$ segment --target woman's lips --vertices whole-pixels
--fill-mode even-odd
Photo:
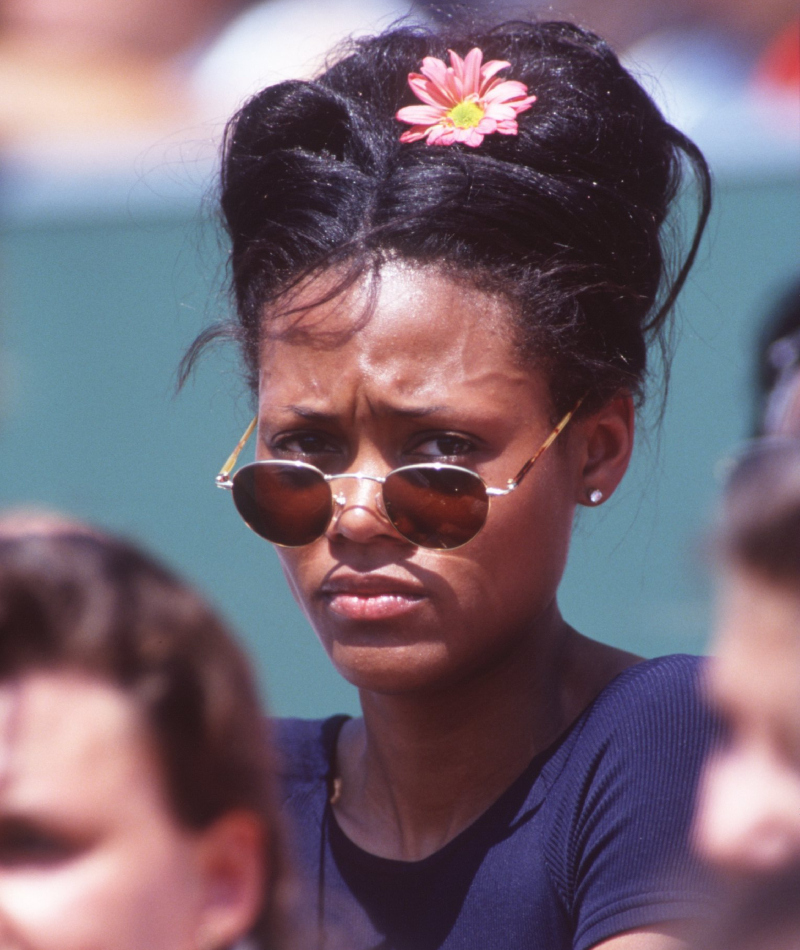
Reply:
[[[368,577],[350,580],[337,580],[324,585],[320,592],[332,611],[350,620],[380,620],[398,617],[412,610],[424,600],[425,592],[421,587],[378,577]]]

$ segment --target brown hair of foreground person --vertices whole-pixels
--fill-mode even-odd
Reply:
[[[718,534],[719,550],[723,560],[742,566],[777,584],[785,584],[796,591],[800,582],[800,438],[780,435],[755,440],[749,450],[739,461],[731,476],[727,490],[723,518]]]
[[[264,718],[247,661],[219,619],[196,592],[131,544],[58,518],[0,517],[0,688],[39,674],[70,674],[114,690],[144,725],[145,741],[154,754],[155,770],[164,788],[169,821],[190,835],[201,835],[231,814],[247,816],[256,831],[253,862],[262,866],[250,876],[259,882],[252,909],[241,933],[231,935],[234,941],[247,934],[257,950],[288,947],[287,906],[290,896],[281,835],[275,814],[272,768]],[[198,940],[198,946],[222,950],[213,938]]]

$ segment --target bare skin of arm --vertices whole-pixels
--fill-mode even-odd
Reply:
[[[686,924],[668,924],[655,929],[650,928],[633,930],[616,936],[595,946],[592,950],[686,950],[690,945],[686,933]]]

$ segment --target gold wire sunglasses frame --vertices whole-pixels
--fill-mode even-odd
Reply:
[[[343,508],[347,501],[342,493],[334,493],[330,483],[345,479],[366,479],[382,486],[378,498],[381,512],[402,536],[418,546],[450,550],[461,546],[479,534],[488,516],[490,498],[509,494],[516,488],[542,455],[549,449],[572,418],[582,402],[583,397],[557,424],[536,452],[503,488],[488,487],[478,473],[460,466],[434,462],[402,466],[382,476],[359,472],[327,474],[307,462],[274,459],[251,462],[231,476],[240,454],[256,428],[257,416],[253,419],[215,479],[217,487],[231,491],[239,514],[253,531],[278,546],[293,547],[311,543],[325,533],[338,507]],[[310,520],[305,529],[300,516]],[[322,487],[327,491],[320,495],[317,490]],[[281,494],[288,503],[281,505]],[[307,511],[297,511],[304,504]]]

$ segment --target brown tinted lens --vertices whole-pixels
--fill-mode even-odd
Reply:
[[[324,533],[331,519],[333,505],[331,492],[321,473],[310,466],[271,462],[255,462],[242,468],[233,478],[233,498],[240,515],[255,532],[273,543],[288,546],[298,546],[311,543]]]
[[[421,465],[399,470],[390,474],[383,486],[384,505],[389,518],[400,533],[414,543],[424,547],[446,549],[458,547],[473,538],[485,523],[489,502],[483,483],[477,475],[461,469]]]

